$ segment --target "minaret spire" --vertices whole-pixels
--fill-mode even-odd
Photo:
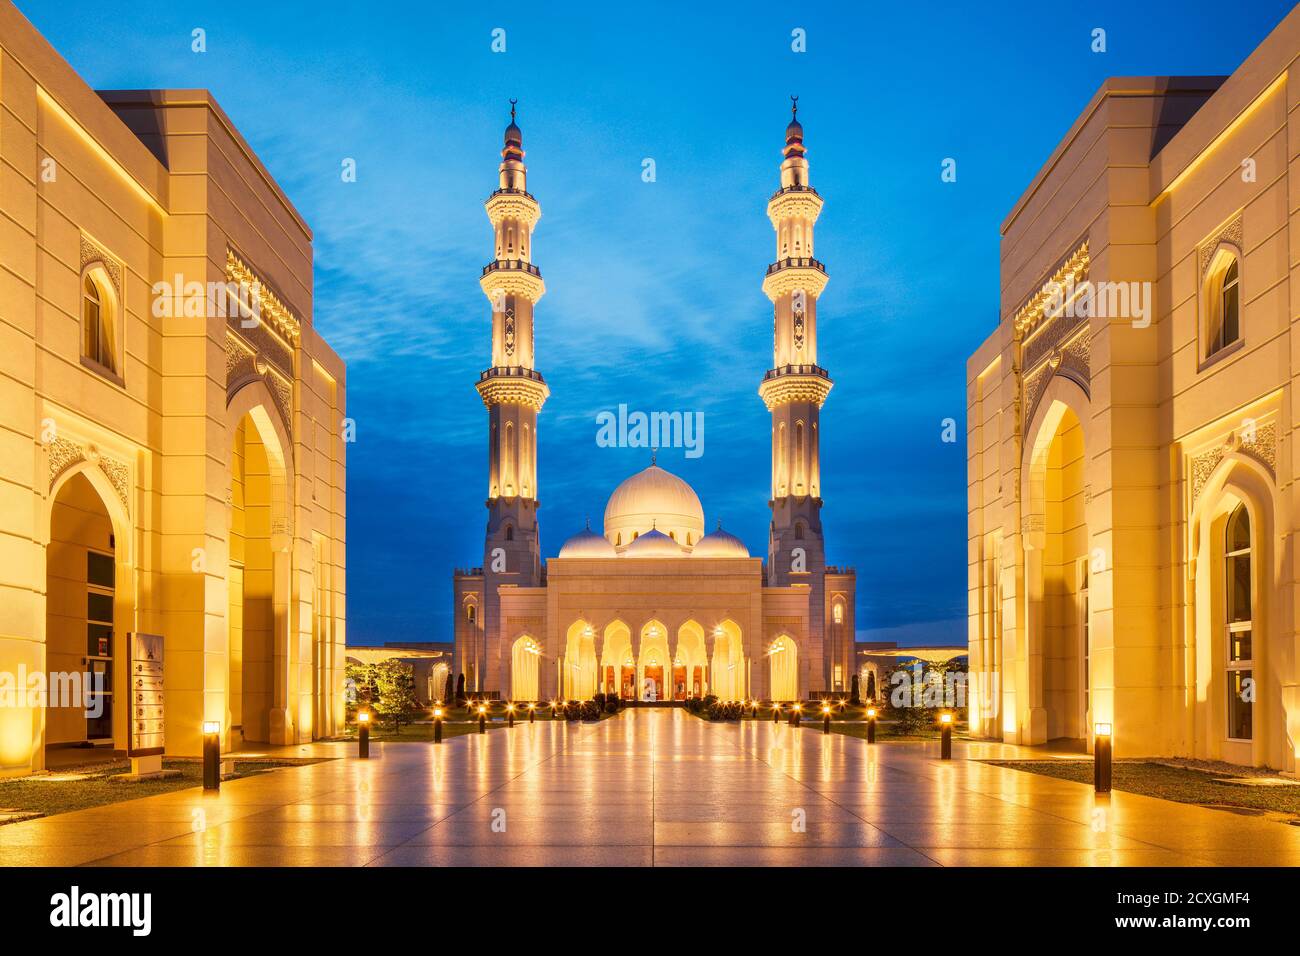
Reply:
[[[772,416],[771,522],[767,573],[770,585],[806,582],[810,588],[810,631],[820,637],[824,624],[824,547],[822,538],[819,439],[819,412],[832,386],[828,372],[817,363],[817,302],[829,279],[823,264],[814,257],[814,228],[824,202],[810,183],[803,128],[797,117],[798,97],[791,95],[791,119],[786,129],[779,188],[768,202],[767,212],[776,234],[776,261],[768,267],[762,289],[774,305],[773,366],[765,375],[758,391]]]
[[[536,586],[542,581],[537,517],[537,417],[550,391],[534,364],[534,308],[546,290],[540,272],[531,260],[532,234],[541,214],[538,202],[528,191],[522,132],[517,123],[517,99],[510,99],[511,120],[504,133],[498,187],[484,203],[494,234],[494,256],[482,270],[480,284],[491,305],[491,357],[489,366],[480,375],[476,387],[488,411],[489,445],[487,508],[489,512],[483,569],[485,584],[485,625],[493,627],[499,606],[498,585]]]

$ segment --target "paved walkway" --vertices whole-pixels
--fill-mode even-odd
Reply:
[[[709,724],[677,710],[633,710],[598,724],[547,722],[452,739],[443,744],[375,744],[369,762],[355,759],[352,746],[336,745],[347,758],[226,782],[218,795],[189,790],[0,827],[0,865],[745,865],[1300,865],[1300,827],[1122,793],[1097,798],[1087,786],[961,759],[967,751],[984,755],[996,747],[956,742],[954,761],[937,761],[937,744],[882,744],[870,748],[860,739],[769,723]]]

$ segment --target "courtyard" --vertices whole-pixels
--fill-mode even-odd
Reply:
[[[339,758],[224,782],[219,793],[182,790],[0,827],[0,865],[98,866],[749,865],[760,866],[1300,866],[1300,827],[1122,792],[1098,797],[1087,785],[984,763],[1025,753],[1020,747],[957,740],[952,761],[939,761],[937,741],[869,745],[859,738],[766,722],[710,723],[666,709],[630,709],[596,724],[543,721],[449,739],[443,743],[375,743],[368,761],[345,743],[309,745],[311,755]]]

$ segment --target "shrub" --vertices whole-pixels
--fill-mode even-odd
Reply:
[[[581,720],[594,721],[599,720],[603,707],[594,700],[590,700],[582,703],[580,710]]]
[[[707,706],[707,713],[710,720],[740,720],[743,715],[743,705],[738,701],[722,702],[715,700]]]

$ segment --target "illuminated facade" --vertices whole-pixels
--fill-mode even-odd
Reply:
[[[0,303],[0,678],[94,670],[106,673],[102,708],[50,698],[8,697],[0,708],[0,776],[42,769],[47,747],[93,743],[124,751],[129,735],[128,633],[156,634],[164,638],[164,716],[167,753],[200,754],[202,721],[220,721],[224,747],[247,740],[289,744],[333,733],[342,721],[344,621],[344,365],[312,327],[312,233],[220,108],[205,90],[94,92],[9,3],[0,5],[0,161],[3,165]]]
[[[774,363],[758,390],[772,415],[772,517],[767,564],[719,526],[707,534],[703,506],[690,485],[654,464],[623,482],[607,500],[602,534],[587,528],[567,540],[554,560],[541,562],[537,513],[537,416],[549,394],[533,356],[533,316],[545,286],[530,253],[540,208],[527,189],[522,136],[512,113],[502,152],[498,187],[485,204],[495,232],[495,258],[483,271],[481,285],[492,306],[492,363],[476,385],[489,413],[488,518],[483,567],[454,574],[456,668],[470,691],[494,691],[506,699],[588,698],[599,692],[629,699],[680,699],[707,695],[792,700],[820,690],[847,690],[854,661],[854,571],[826,566],[820,512],[819,412],[832,383],[817,362],[816,307],[827,280],[825,269],[813,256],[813,228],[823,201],[809,183],[801,126],[794,117],[787,129],[780,188],[767,204],[777,238],[777,256],[762,285],[775,311]]]
[[[1183,755],[1295,771],[1300,732],[1297,629],[1295,464],[1291,452],[1297,324],[1289,293],[1297,280],[1293,109],[1300,95],[1293,69],[1300,49],[1300,13],[1292,12],[1233,75],[1226,78],[1125,78],[1106,81],[1002,224],[1000,325],[968,361],[969,549],[969,657],[973,681],[972,730],[987,736],[1030,745],[1066,737],[1091,743],[1095,723],[1112,723],[1117,755]]]

